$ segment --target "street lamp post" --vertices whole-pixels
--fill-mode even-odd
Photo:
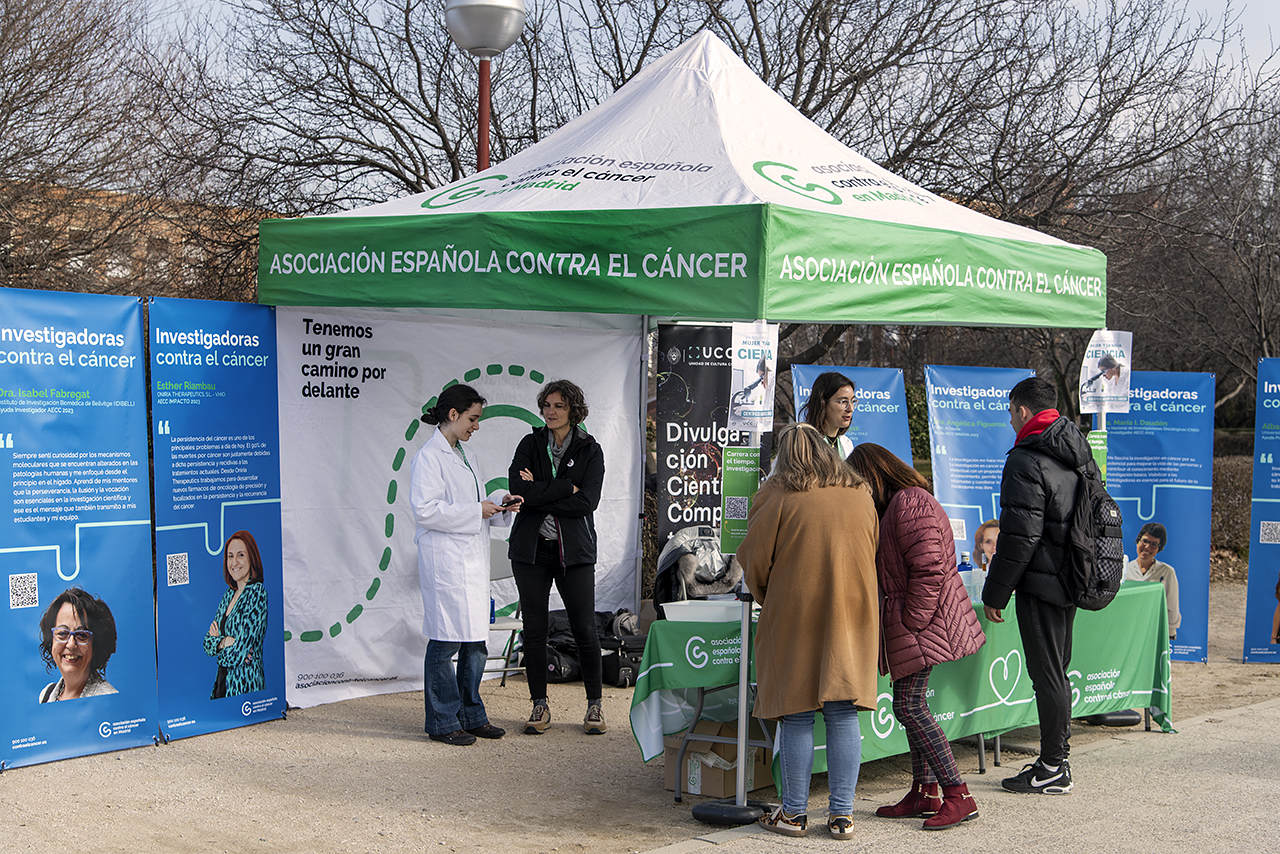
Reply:
[[[456,45],[479,59],[479,86],[477,168],[481,172],[489,167],[490,77],[490,57],[500,54],[518,40],[526,20],[526,10],[523,0],[447,0],[444,11],[446,27]]]

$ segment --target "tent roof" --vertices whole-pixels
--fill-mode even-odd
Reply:
[[[439,189],[332,216],[430,215],[447,211],[546,211],[650,209],[772,203],[849,217],[952,230],[1035,243],[1067,245],[1056,238],[990,217],[944,199],[889,172],[829,135],[772,90],[718,38],[705,30],[650,65],[600,105],[567,124],[545,140],[476,175]],[[455,202],[460,187],[482,187],[484,191]],[[552,176],[572,190],[538,186]],[[582,168],[581,175],[562,176],[563,170]],[[830,183],[844,180],[850,187],[829,188]],[[802,189],[817,180],[821,188]]]
[[[262,301],[296,304],[444,305],[481,308],[520,308],[754,319],[1102,326],[1105,318],[1105,260],[1100,253],[959,206],[895,176],[826,134],[767,86],[715,36],[702,32],[644,70],[607,100],[538,143],[496,166],[437,190],[325,217],[263,223],[259,278]]]

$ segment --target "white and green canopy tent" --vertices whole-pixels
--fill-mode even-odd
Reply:
[[[829,136],[769,88],[719,40],[704,31],[643,71],[604,102],[547,138],[496,166],[444,188],[336,215],[261,223],[259,301],[276,305],[410,306],[610,313],[715,319],[912,324],[1098,327],[1105,325],[1105,258],[1100,252],[985,216],[905,182]]]
[[[605,497],[595,515],[601,539],[596,578],[598,610],[636,605],[644,393],[641,318],[914,324],[1101,327],[1105,317],[1105,259],[1101,253],[981,215],[903,181],[825,134],[766,86],[716,38],[704,32],[656,62],[602,104],[501,165],[435,191],[335,215],[262,222],[258,298],[278,309],[286,651],[290,704],[305,706],[349,696],[421,687],[421,669],[405,651],[422,642],[409,480],[410,459],[424,440],[415,417],[450,380],[474,383],[489,400],[484,429],[468,447],[489,462],[486,487],[504,486],[512,448],[538,419],[533,399],[542,380],[565,375],[584,386],[592,409],[587,424],[606,450]],[[495,543],[496,565],[506,551]]]

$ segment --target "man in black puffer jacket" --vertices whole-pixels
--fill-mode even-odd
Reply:
[[[1077,427],[1057,412],[1057,390],[1046,380],[1032,377],[1016,384],[1009,394],[1010,422],[1018,436],[1004,467],[1001,488],[1000,532],[983,593],[985,615],[993,622],[1003,622],[1002,612],[1015,592],[1018,622],[1029,674],[1035,691],[1041,738],[1041,757],[1001,785],[1014,792],[1066,794],[1073,788],[1068,760],[1071,711],[1071,687],[1066,671],[1071,656],[1072,628],[1076,610],[1065,586],[1066,550],[1078,478],[1075,468],[1093,464],[1090,448]]]

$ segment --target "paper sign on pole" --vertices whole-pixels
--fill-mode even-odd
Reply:
[[[725,556],[734,554],[747,533],[747,518],[752,498],[759,488],[760,478],[760,449],[755,447],[744,448],[726,447],[723,452],[722,502],[721,551]]]
[[[1129,399],[1132,345],[1132,332],[1103,329],[1094,332],[1082,362],[1080,377],[1080,412],[1130,412]]]
[[[774,378],[778,346],[778,326],[762,321],[751,323],[734,322],[732,326],[731,394],[728,425],[732,429],[764,433],[772,430],[774,408],[775,386]]]

